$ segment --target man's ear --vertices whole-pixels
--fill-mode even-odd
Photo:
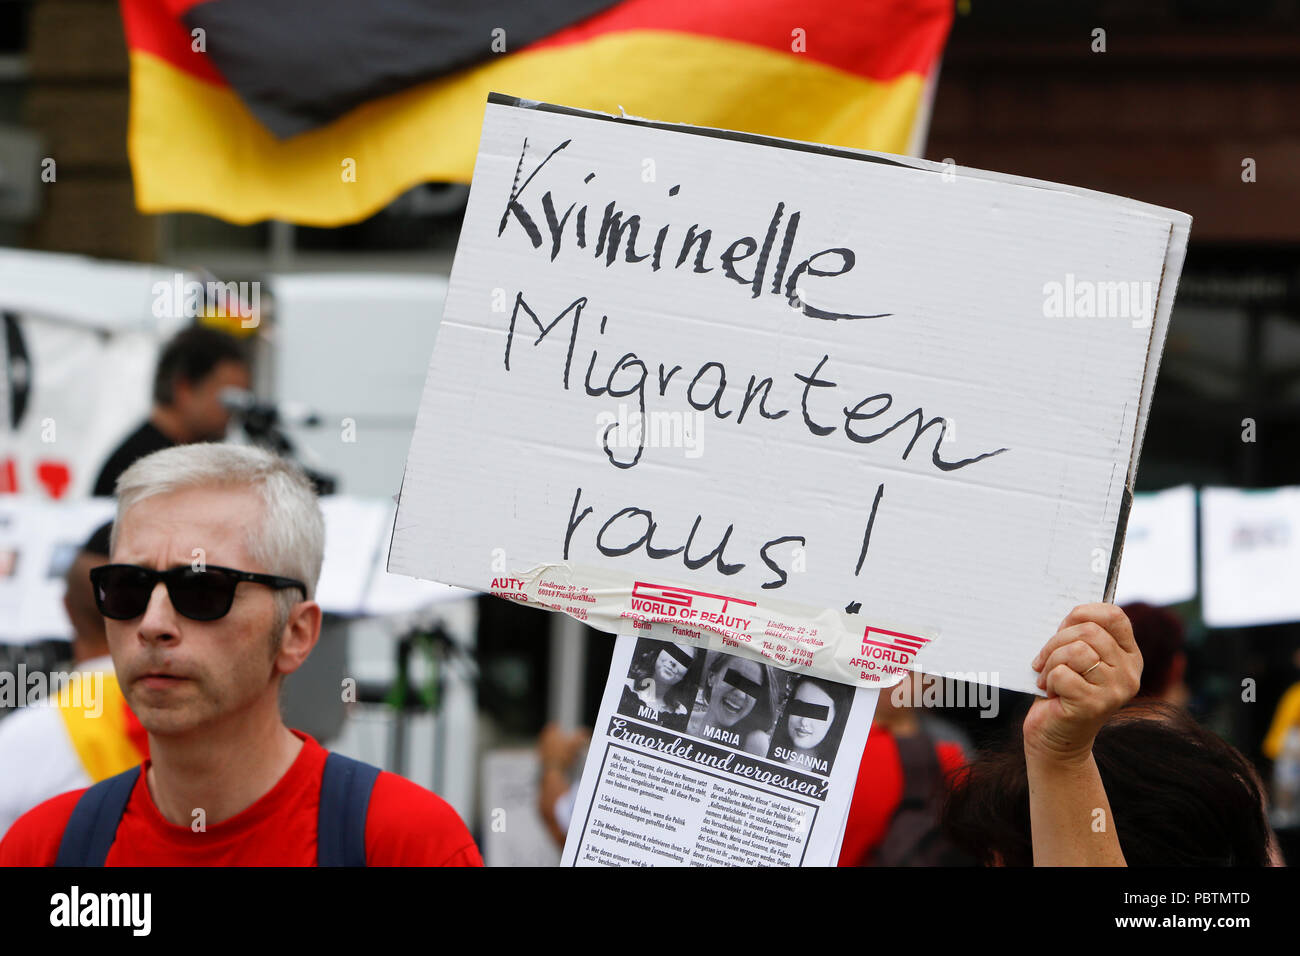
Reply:
[[[191,382],[178,374],[173,379],[171,384],[172,406],[178,407],[191,400],[195,390],[195,383]]]
[[[320,606],[314,601],[302,601],[292,607],[281,637],[280,645],[275,658],[276,672],[290,674],[300,668],[314,648],[319,638],[322,620],[322,612]]]

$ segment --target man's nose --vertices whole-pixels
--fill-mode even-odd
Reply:
[[[139,636],[146,641],[163,641],[175,639],[179,636],[177,614],[170,602],[170,597],[164,583],[159,581],[155,585],[148,604],[138,626]]]

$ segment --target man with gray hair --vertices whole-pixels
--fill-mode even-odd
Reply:
[[[96,602],[106,621],[109,646],[123,693],[148,734],[150,755],[141,766],[85,790],[69,792],[39,805],[16,822],[0,845],[0,865],[481,865],[481,858],[463,822],[443,800],[411,781],[327,751],[308,735],[285,727],[278,705],[281,683],[304,663],[320,635],[321,609],[313,599],[325,545],[323,518],[310,483],[296,466],[256,448],[218,444],[192,444],[159,451],[137,461],[120,477],[110,563],[91,572]]]

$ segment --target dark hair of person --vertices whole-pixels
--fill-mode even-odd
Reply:
[[[748,715],[730,729],[741,735],[742,742],[746,735],[756,730],[769,734],[773,727],[780,697],[778,689],[773,680],[772,668],[767,665],[758,664],[761,675],[762,692],[754,707]],[[715,652],[708,666],[708,673],[714,677],[714,685],[705,687],[707,701],[712,704],[712,693],[717,680],[725,680],[725,670],[735,658],[721,652]]]
[[[214,329],[195,324],[181,331],[168,342],[160,355],[155,374],[152,399],[160,405],[169,406],[175,401],[174,386],[177,379],[194,384],[208,376],[218,364],[227,360],[247,364],[248,356],[242,343],[232,336]]]
[[[847,721],[854,689],[848,685],[837,684],[805,675],[801,675],[793,681],[785,698],[772,738],[769,756],[773,756],[777,747],[796,750],[789,732],[787,714],[789,706],[800,686],[807,681],[832,698],[834,710],[831,725],[821,743],[809,753],[815,758],[830,760],[834,755]]]
[[[674,709],[679,705],[689,713],[693,705],[703,666],[705,652],[703,648],[692,647],[693,656],[692,661],[681,680],[663,694],[664,702]],[[638,642],[628,676],[638,681],[653,677],[658,657],[668,646],[668,642],[654,639],[642,638]]]
[[[81,547],[81,551],[98,557],[109,557],[113,522],[109,520],[97,528]]]
[[[1240,752],[1195,721],[1185,710],[1157,700],[1134,700],[1103,726],[1094,741],[1093,754],[1105,789],[1122,851],[1128,866],[1267,866],[1272,835],[1264,806],[1264,789],[1252,765]],[[1022,736],[1017,732],[1005,748],[983,754],[953,777],[940,820],[951,841],[984,865],[1030,866],[1033,862],[1028,786]]]
[[[1176,656],[1185,648],[1183,624],[1177,616],[1166,609],[1139,602],[1125,605],[1122,609],[1130,621],[1143,661],[1143,667],[1138,697],[1158,697],[1168,691],[1173,680],[1173,667]]]

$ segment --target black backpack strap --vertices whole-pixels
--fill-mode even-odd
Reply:
[[[900,808],[920,809],[928,806],[942,782],[941,771],[934,740],[923,730],[918,729],[917,733],[908,737],[896,736],[896,742],[902,767],[904,782],[903,793]]]
[[[317,865],[321,867],[366,867],[365,830],[369,799],[381,769],[331,751],[327,757],[321,783],[317,832],[318,852]]]
[[[874,850],[860,865],[889,866],[918,866],[917,854],[934,826],[931,810],[931,803],[939,778],[939,767],[932,740],[922,730],[910,737],[894,735],[903,777],[903,793],[883,837]]]
[[[138,766],[93,785],[79,798],[65,828],[55,862],[56,867],[102,867],[116,836],[118,826],[140,773]]]

